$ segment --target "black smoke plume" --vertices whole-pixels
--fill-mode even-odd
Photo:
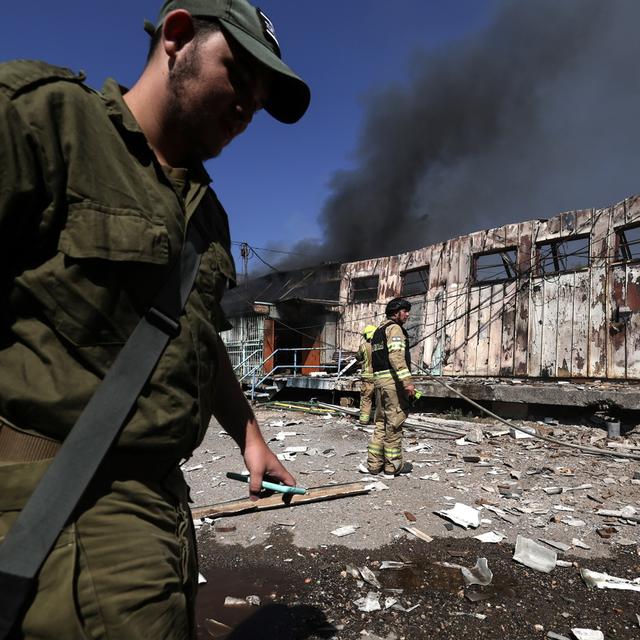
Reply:
[[[370,97],[356,154],[356,169],[336,172],[331,181],[331,193],[319,216],[324,235],[320,242],[303,241],[290,250],[305,254],[304,263],[343,261],[395,254],[484,228],[531,219],[550,217],[566,210],[606,206],[640,191],[640,1],[634,0],[523,0],[502,2],[492,24],[477,35],[434,52],[416,52],[411,61],[410,83],[379,89]],[[281,269],[300,265],[302,259],[293,257],[280,264]]]

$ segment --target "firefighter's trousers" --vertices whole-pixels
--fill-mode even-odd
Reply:
[[[368,380],[363,378],[361,382],[360,401],[359,409],[360,407],[359,421],[361,424],[366,425],[371,421],[373,401],[375,389],[373,380]]]
[[[375,380],[376,400],[378,406],[373,437],[368,447],[367,468],[372,473],[383,471],[387,474],[396,474],[402,467],[402,426],[407,417],[409,405],[401,383],[392,379]]]

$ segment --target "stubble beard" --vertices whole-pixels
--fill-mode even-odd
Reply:
[[[171,68],[168,79],[169,95],[167,110],[167,120],[171,136],[177,139],[177,146],[183,150],[183,154],[188,161],[202,161],[219,155],[220,150],[213,153],[203,147],[202,132],[206,125],[205,116],[185,103],[185,89],[189,82],[196,80],[200,74],[201,67],[200,48],[199,43],[196,39],[192,47],[182,59]]]

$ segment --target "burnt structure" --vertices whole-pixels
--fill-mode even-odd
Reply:
[[[413,342],[412,361],[431,374],[460,377],[471,380],[485,378],[517,378],[524,381],[561,379],[637,381],[640,375],[640,196],[633,196],[611,207],[567,212],[546,220],[533,220],[469,234],[398,255],[330,265],[257,279],[250,289],[238,290],[247,303],[243,311],[225,304],[235,330],[224,338],[233,354],[238,345],[238,329],[252,322],[262,327],[263,356],[286,343],[322,347],[311,363],[314,369],[335,361],[335,353],[356,351],[363,326],[381,322],[387,300],[398,295],[408,298],[414,307],[408,329]]]

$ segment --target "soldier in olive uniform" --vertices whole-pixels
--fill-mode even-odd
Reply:
[[[403,326],[409,318],[411,304],[405,299],[395,298],[386,305],[385,313],[387,318],[376,330],[372,339],[372,357],[376,397],[380,404],[376,417],[374,433],[368,447],[367,468],[368,473],[376,474],[382,471],[388,476],[395,476],[409,472],[412,468],[408,462],[403,464],[402,453],[402,426],[408,415],[409,400],[415,396],[415,387],[412,381],[410,369],[411,363],[408,336]]]
[[[359,406],[360,410],[359,419],[360,424],[366,425],[370,422],[373,403],[374,387],[372,361],[371,340],[376,329],[374,325],[368,325],[363,330],[362,335],[363,339],[356,355],[356,359],[361,365],[361,379],[360,402]]]
[[[202,161],[215,156],[248,126],[255,111],[263,108],[281,122],[294,123],[307,111],[310,89],[282,60],[271,21],[245,0],[169,0],[163,5],[156,25],[145,25],[153,37],[149,60],[137,83],[128,91],[109,79],[100,93],[83,84],[83,76],[44,63],[20,61],[0,65],[0,494],[0,542],[10,528],[54,456],[181,253],[187,223],[197,207],[205,207],[210,242],[180,321],[180,331],[165,349],[113,446],[38,575],[38,589],[17,631],[20,638],[91,639],[195,638],[194,605],[197,582],[197,559],[186,484],[178,465],[200,444],[212,414],[237,442],[251,476],[250,495],[258,495],[264,475],[291,486],[296,482],[266,445],[253,413],[235,377],[218,332],[228,327],[219,303],[224,289],[235,281],[226,213],[211,188]]]

